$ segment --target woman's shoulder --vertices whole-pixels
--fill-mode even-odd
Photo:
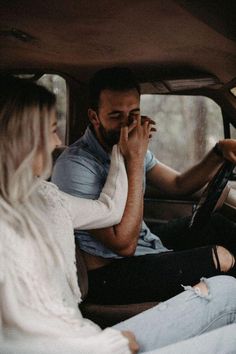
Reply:
[[[59,197],[59,190],[57,186],[53,183],[48,181],[41,181],[38,186],[38,192],[44,197],[48,199],[54,199]]]
[[[48,191],[55,190],[53,191],[58,190],[58,187],[53,183],[49,181],[42,180],[39,185],[39,189],[41,190]]]
[[[16,240],[15,236],[19,236],[18,232],[17,234],[17,229],[14,228],[11,224],[6,221],[8,220],[0,219],[0,249],[6,245],[10,248],[15,246],[15,241],[13,244],[12,239]]]
[[[4,255],[6,251],[10,249],[13,249],[15,245],[14,242],[16,234],[16,231],[6,220],[0,219],[0,257],[2,260],[3,254],[4,252]]]
[[[43,197],[48,206],[59,208],[59,207],[64,205],[65,201],[64,194],[60,190],[54,183],[46,181],[42,181],[39,186],[38,189],[39,194]]]
[[[15,231],[11,225],[5,220],[4,219],[0,219],[0,235],[2,240],[0,241],[4,241],[4,234],[10,234],[15,233]]]

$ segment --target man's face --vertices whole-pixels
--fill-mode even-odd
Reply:
[[[121,127],[124,125],[128,125],[132,123],[133,119],[140,114],[140,98],[138,93],[136,89],[132,89],[125,91],[119,91],[103,90],[100,96],[98,116],[99,124],[97,128],[95,128],[97,136],[102,144],[110,148],[119,141]]]

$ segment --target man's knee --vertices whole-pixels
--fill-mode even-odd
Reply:
[[[201,281],[193,287],[198,294],[203,296],[204,297],[212,298],[217,299],[222,303],[222,301],[226,303],[230,303],[231,302],[233,307],[236,308],[236,304],[235,300],[236,296],[236,279],[233,277],[226,275],[219,275],[209,278],[207,278],[201,279]]]
[[[233,267],[235,263],[235,259],[231,252],[222,246],[217,246],[216,245],[215,250],[211,251],[213,252],[213,258],[216,269],[217,269],[222,272],[227,272]]]
[[[197,284],[192,287],[200,294],[205,296],[209,295],[210,292],[209,287],[210,285],[211,288],[214,284],[214,287],[217,287],[217,291],[218,295],[220,293],[220,289],[223,289],[223,291],[227,290],[226,293],[233,294],[235,299],[236,291],[236,280],[232,277],[225,275],[221,275],[223,276],[216,276],[208,279],[202,280]],[[208,281],[209,283],[209,285],[208,285]]]

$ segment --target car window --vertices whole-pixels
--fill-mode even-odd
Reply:
[[[154,134],[149,145],[150,149],[160,161],[180,171],[182,171],[194,164],[201,159],[218,140],[224,138],[223,122],[221,109],[214,101],[209,98],[201,96],[165,95],[145,95],[141,95],[141,114],[150,116],[156,123],[157,133]]]
[[[230,91],[234,96],[235,98],[236,96],[236,87],[234,87],[230,89]]]
[[[230,136],[231,138],[236,139],[236,129],[231,123],[230,125]]]
[[[66,142],[66,127],[67,105],[66,83],[66,82],[64,78],[58,75],[46,74],[43,75],[36,81],[40,84],[46,87],[55,94],[57,99],[56,104],[58,123],[58,134],[63,144],[67,143]]]

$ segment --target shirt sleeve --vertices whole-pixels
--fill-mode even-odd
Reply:
[[[145,167],[146,173],[154,167],[159,162],[154,155],[150,150],[148,150],[145,157]]]
[[[66,202],[69,208],[70,214],[72,217],[74,228],[84,229],[101,228],[110,226],[119,223],[122,217],[126,202],[127,197],[128,185],[127,177],[123,158],[117,145],[115,145],[112,151],[110,168],[106,182],[97,200],[85,199],[72,196],[62,192],[63,198]]]

